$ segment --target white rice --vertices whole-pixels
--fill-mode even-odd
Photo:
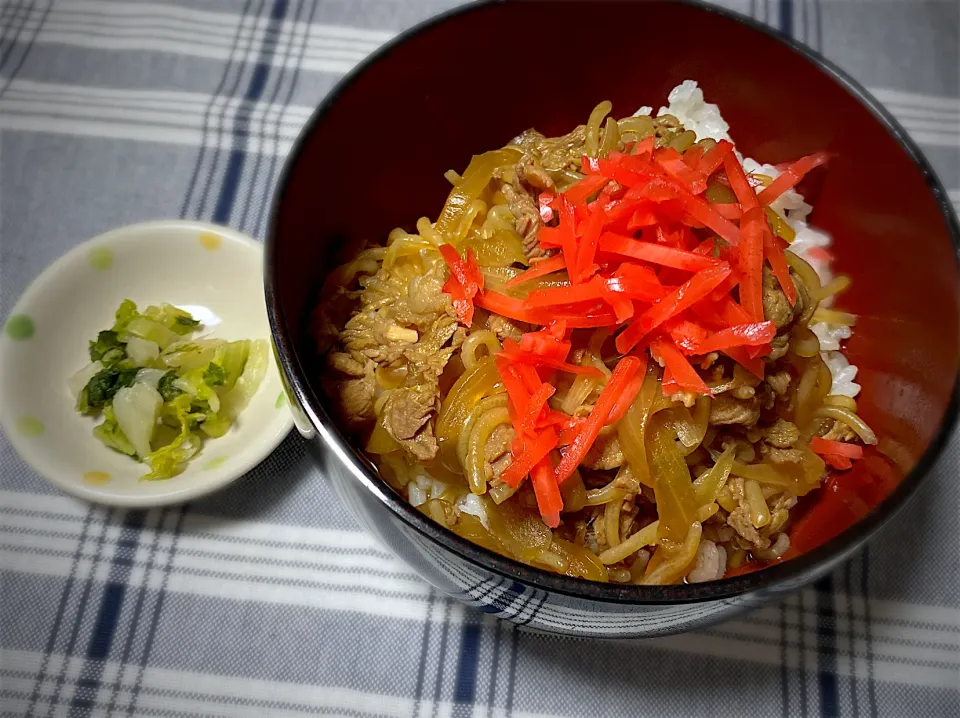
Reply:
[[[420,506],[433,499],[439,498],[451,490],[452,486],[432,476],[422,467],[417,467],[416,472],[406,487],[409,501],[413,506]],[[468,491],[463,493],[455,503],[456,507],[463,513],[475,516],[480,520],[484,527],[488,527],[488,520],[485,508],[480,498]]]
[[[702,90],[698,89],[696,81],[686,80],[671,91],[668,96],[669,106],[659,108],[658,116],[669,114],[677,118],[684,128],[695,132],[698,139],[711,138],[718,141],[722,139],[730,140],[729,132],[729,126],[723,118],[717,105],[705,102]]]
[[[450,488],[449,485],[433,477],[429,474],[421,467],[417,467],[416,473],[408,484],[407,489],[409,501],[414,506],[419,506],[430,500],[438,498],[441,496]]]
[[[694,567],[687,576],[687,580],[691,583],[696,583],[717,580],[724,576],[727,566],[727,557],[725,548],[709,540],[703,539],[698,546],[696,562]]]
[[[723,118],[717,105],[705,102],[702,91],[694,80],[686,80],[671,91],[668,96],[669,106],[659,108],[658,116],[669,114],[675,116],[686,129],[693,130],[699,139],[706,138],[730,140],[729,126]],[[796,190],[790,189],[770,206],[783,216],[796,233],[796,238],[789,249],[812,265],[823,284],[829,282],[833,277],[829,261],[811,250],[828,247],[832,240],[827,234],[810,227],[805,220],[813,209]],[[841,342],[851,337],[851,327],[826,323],[810,324],[821,343],[821,354],[831,373],[833,381],[832,393],[852,397],[859,393],[861,387],[854,382],[858,368],[849,363],[841,351]],[[747,173],[759,173],[775,178],[781,173],[774,166],[761,164],[750,158],[742,158]],[[650,108],[644,107],[636,114],[650,114]]]
[[[463,513],[472,515],[477,517],[485,528],[489,528],[488,524],[488,520],[485,508],[479,496],[467,491],[456,503],[457,508]]]

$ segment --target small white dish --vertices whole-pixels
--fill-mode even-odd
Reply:
[[[244,474],[271,453],[292,428],[293,421],[272,352],[267,376],[237,422],[223,437],[207,441],[182,474],[167,480],[141,480],[147,466],[102,445],[91,433],[98,420],[78,414],[66,379],[88,363],[88,341],[113,324],[115,309],[128,297],[140,307],[167,302],[188,310],[208,327],[212,336],[225,339],[271,339],[262,283],[262,248],[257,242],[231,229],[194,221],[160,221],[121,227],[84,242],[53,263],[32,283],[7,318],[0,339],[0,425],[17,452],[35,470],[63,490],[93,502],[126,507],[148,507],[188,501],[222,487]]]

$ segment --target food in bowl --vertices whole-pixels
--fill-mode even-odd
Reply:
[[[882,497],[874,487],[861,495],[836,477],[864,459],[864,446],[877,443],[875,435],[857,414],[855,372],[841,350],[856,318],[831,306],[850,279],[830,274],[829,238],[806,224],[811,208],[794,187],[830,157],[820,152],[774,168],[738,155],[717,109],[690,80],[672,90],[667,107],[614,121],[607,101],[596,107],[585,124],[558,138],[527,130],[503,148],[475,156],[462,174],[447,172],[453,188],[436,222],[421,218],[413,232],[397,228],[383,244],[363,249],[328,278],[313,318],[313,333],[325,362],[321,380],[344,425],[361,436],[383,479],[433,520],[479,545],[533,566],[591,580],[653,585],[714,580],[785,558],[829,520],[829,501],[806,513],[802,503],[828,483],[833,495],[875,503]]]
[[[150,469],[143,479],[168,479],[182,472],[189,460],[199,452],[205,439],[222,437],[232,426],[260,386],[267,370],[268,352],[266,340],[229,341],[198,335],[204,326],[188,312],[169,304],[146,307],[141,313],[134,302],[126,298],[116,311],[114,325],[89,342],[90,363],[69,378],[67,384],[76,399],[76,409],[81,415],[103,417],[103,421],[94,427],[93,435],[107,447],[146,463]]]

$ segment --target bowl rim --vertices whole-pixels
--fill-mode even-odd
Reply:
[[[276,248],[278,244],[278,219],[283,196],[311,135],[347,87],[409,39],[452,18],[515,0],[480,0],[435,15],[401,33],[377,49],[344,76],[321,101],[301,131],[286,160],[272,201],[265,249],[264,278],[267,309],[281,371],[295,404],[349,473],[409,528],[482,570],[538,589],[579,599],[619,605],[671,605],[732,598],[811,580],[854,552],[896,514],[914,494],[942,452],[956,426],[960,409],[960,370],[955,377],[950,399],[938,428],[922,455],[895,490],[864,517],[824,544],[797,557],[746,574],[702,583],[660,586],[602,583],[560,575],[507,558],[462,538],[426,517],[379,478],[370,459],[343,437],[312,388],[288,329],[288,322],[278,302]],[[921,172],[941,212],[954,246],[954,257],[960,270],[960,223],[945,190],[923,153],[891,113],[851,76],[816,51],[750,17],[697,0],[667,0],[744,25],[795,51],[851,94],[890,133]]]
[[[112,494],[108,486],[90,486],[65,479],[61,476],[38,465],[32,458],[39,449],[31,448],[19,433],[13,429],[13,419],[4,408],[0,410],[7,439],[22,460],[51,485],[73,496],[99,505],[135,509],[142,509],[180,504],[194,500],[220,490],[250,472],[277,448],[293,427],[293,417],[290,411],[278,412],[276,434],[265,441],[259,443],[259,450],[251,452],[246,461],[229,464],[229,469],[207,472],[197,478],[208,476],[207,480],[194,482],[155,496]],[[141,233],[161,231],[179,233],[214,233],[226,243],[232,243],[245,252],[257,252],[263,258],[263,246],[251,237],[232,228],[195,219],[160,219],[138,222],[108,229],[73,246],[44,268],[30,283],[10,310],[10,315],[16,314],[32,304],[50,282],[58,281],[56,277],[72,265],[85,262],[90,250],[102,247],[115,248],[119,246],[144,242]],[[283,376],[278,364],[277,371]]]

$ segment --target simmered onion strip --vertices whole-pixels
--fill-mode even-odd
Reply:
[[[556,572],[560,573],[564,573],[569,565],[569,561],[564,557],[548,549],[541,553],[537,558],[535,563],[542,564]]]
[[[856,315],[850,313],[823,307],[819,307],[813,312],[812,321],[817,322],[821,322],[845,326],[854,326],[856,322]]]
[[[501,504],[512,496],[517,492],[518,488],[511,487],[507,484],[501,482],[490,485],[489,492],[490,496],[497,505]]]
[[[599,149],[599,156],[604,158],[608,157],[610,152],[616,150],[620,144],[621,138],[617,121],[611,117],[607,117],[603,133],[603,137]]]
[[[590,580],[607,582],[607,572],[604,565],[594,553],[576,544],[554,537],[549,550],[562,556],[567,562],[567,568],[562,572],[566,575],[577,576]]]
[[[638,140],[654,134],[655,130],[655,125],[654,120],[649,116],[641,115],[639,116],[624,118],[618,121],[618,127],[622,137],[626,139]]]
[[[395,488],[403,488],[407,486],[412,478],[410,468],[405,461],[402,450],[382,454],[380,458],[380,474]]]
[[[719,505],[716,503],[710,503],[702,506],[698,509],[695,515],[697,521],[701,523],[705,522],[719,511]]]
[[[565,513],[572,513],[582,510],[587,504],[587,492],[579,471],[575,470],[571,476],[560,486],[560,489],[563,501],[563,507],[562,511]]]
[[[702,476],[694,481],[694,493],[698,505],[703,506],[715,502],[720,491],[726,483],[734,463],[734,450],[732,446],[718,457],[713,467]]]
[[[491,396],[483,398],[468,414],[460,430],[457,442],[457,456],[461,466],[466,471],[468,463],[469,440],[474,427],[481,416],[488,411],[499,408],[506,408],[508,399],[504,391]]]
[[[814,356],[803,371],[797,386],[796,396],[795,422],[802,432],[807,428],[813,418],[815,412],[829,393],[832,386],[832,379],[829,369],[820,356]]]
[[[441,448],[441,458],[445,466],[452,471],[459,470],[457,451],[458,442],[462,427],[471,411],[482,398],[498,391],[503,391],[503,385],[496,367],[493,357],[485,357],[471,370],[465,371],[457,380],[448,392],[442,403],[436,420],[435,433]]]
[[[469,204],[461,216],[460,221],[455,234],[452,240],[454,244],[458,243],[467,237],[477,217],[480,216],[482,221],[487,211],[487,204],[481,200],[477,199],[469,203]]]
[[[674,583],[683,578],[695,560],[702,533],[702,525],[698,522],[693,522],[682,543],[669,545],[665,542],[658,548],[656,552],[664,552],[664,558],[646,574],[643,580],[643,585],[665,585]]]
[[[656,398],[660,393],[660,385],[657,372],[651,365],[640,391],[624,418],[618,424],[617,433],[621,448],[629,464],[633,474],[641,484],[653,489],[654,484],[649,468],[645,437],[653,411],[653,406]]]
[[[578,375],[564,397],[562,401],[560,409],[565,413],[573,416],[599,384],[598,380],[588,375]]]
[[[795,330],[791,338],[790,346],[792,351],[799,356],[805,358],[811,358],[820,353],[820,345],[818,337],[809,328],[804,326]]]
[[[697,509],[696,500],[688,466],[684,460],[676,441],[676,433],[670,426],[668,420],[658,418],[654,421],[646,440],[652,470],[656,478],[654,490],[662,538],[666,538],[678,543],[686,536]]]
[[[498,232],[511,231],[515,231],[515,218],[508,205],[494,205],[488,211],[480,230],[488,236],[492,236]]]
[[[584,150],[585,154],[594,158],[598,156],[600,144],[600,131],[601,125],[606,117],[612,110],[612,103],[609,101],[603,101],[596,106],[592,111],[587,122]]]
[[[705,438],[709,423],[709,419],[711,408],[711,397],[706,395],[702,395],[697,398],[693,413],[693,432],[690,438],[695,439],[695,448],[700,446]]]
[[[613,373],[602,359],[603,353],[602,349],[604,344],[611,334],[610,330],[606,328],[600,328],[593,332],[588,342],[588,350],[583,359],[582,364],[595,366],[609,378]]]
[[[782,532],[778,534],[774,543],[769,549],[753,549],[752,553],[757,558],[765,560],[773,560],[779,558],[789,549],[790,545],[789,537],[786,533]]]
[[[477,350],[482,346],[486,346],[489,357],[502,350],[502,346],[495,333],[490,330],[480,330],[469,333],[471,334],[464,340],[461,346],[460,356],[465,368],[469,370],[473,369],[479,361],[477,357]]]
[[[697,449],[702,442],[708,427],[711,400],[709,396],[701,396],[697,398],[693,413],[683,406],[674,406],[668,409],[673,418],[672,424],[681,445],[681,455],[687,456]]]
[[[434,233],[440,238],[453,237],[460,227],[463,215],[473,201],[477,199],[487,187],[498,168],[515,164],[520,158],[520,151],[513,148],[504,148],[474,156],[457,184],[450,193],[437,221]],[[419,233],[434,242],[434,237],[427,237],[419,221],[417,226]]]
[[[510,417],[509,410],[505,407],[488,409],[478,418],[469,435],[466,466],[465,467],[469,486],[472,492],[479,495],[485,493],[487,480],[485,461],[485,450],[486,444],[494,430],[501,425],[510,423]]]
[[[751,522],[755,528],[761,528],[770,523],[770,512],[759,483],[755,480],[751,480],[744,481],[744,491],[745,499],[749,508]]]
[[[873,445],[877,443],[877,439],[876,435],[864,421],[857,415],[848,409],[837,406],[824,405],[814,412],[814,417],[834,419],[842,422],[851,428],[860,438],[866,445]]]
[[[787,251],[785,254],[788,265],[798,276],[800,280],[810,293],[812,297],[817,296],[822,287],[819,276],[810,264],[791,251]]]
[[[408,367],[405,365],[390,367],[379,365],[375,371],[375,379],[379,387],[386,390],[392,390],[399,387],[408,374]],[[374,406],[377,414],[382,406],[382,402],[379,406]]]
[[[802,496],[818,486],[824,467],[823,460],[807,448],[804,452],[803,461],[798,465],[783,464],[776,466],[768,463],[744,464],[736,460],[730,473],[735,476],[754,480],[762,486],[768,486],[787,491],[797,496]],[[728,510],[729,489],[727,485],[720,493],[717,499],[721,506]]]
[[[323,293],[328,292],[330,287],[351,287],[359,275],[375,275],[379,268],[379,264],[388,250],[383,247],[376,247],[364,251],[351,261],[343,265],[327,279],[324,285]]]
[[[632,535],[616,546],[608,549],[599,555],[600,561],[605,565],[611,565],[619,562],[646,546],[654,544],[657,540],[657,534],[659,525],[659,521],[654,521]]]
[[[843,395],[830,395],[825,397],[823,403],[826,405],[835,406],[847,409],[853,412],[857,412],[857,403],[854,398]]]
[[[443,243],[442,237],[433,226],[429,219],[426,217],[422,217],[416,221],[416,228],[418,233],[422,238],[427,240],[433,245],[438,246]]]
[[[417,235],[412,235],[401,231],[397,234],[391,233],[392,238],[387,248],[383,261],[384,267],[393,267],[401,257],[416,255],[425,250],[429,250],[436,251],[436,245],[425,239]]]
[[[590,490],[586,492],[586,506],[592,506],[603,505],[618,500],[622,500],[627,492],[624,489],[615,485],[616,481],[612,481],[601,489]]]
[[[604,512],[604,526],[606,539],[609,546],[614,547],[620,544],[620,535],[619,526],[622,501],[614,500],[606,504]]]
[[[840,293],[848,288],[851,283],[850,277],[846,275],[840,275],[835,277],[825,285],[822,286],[814,295],[814,299],[821,301]]]

